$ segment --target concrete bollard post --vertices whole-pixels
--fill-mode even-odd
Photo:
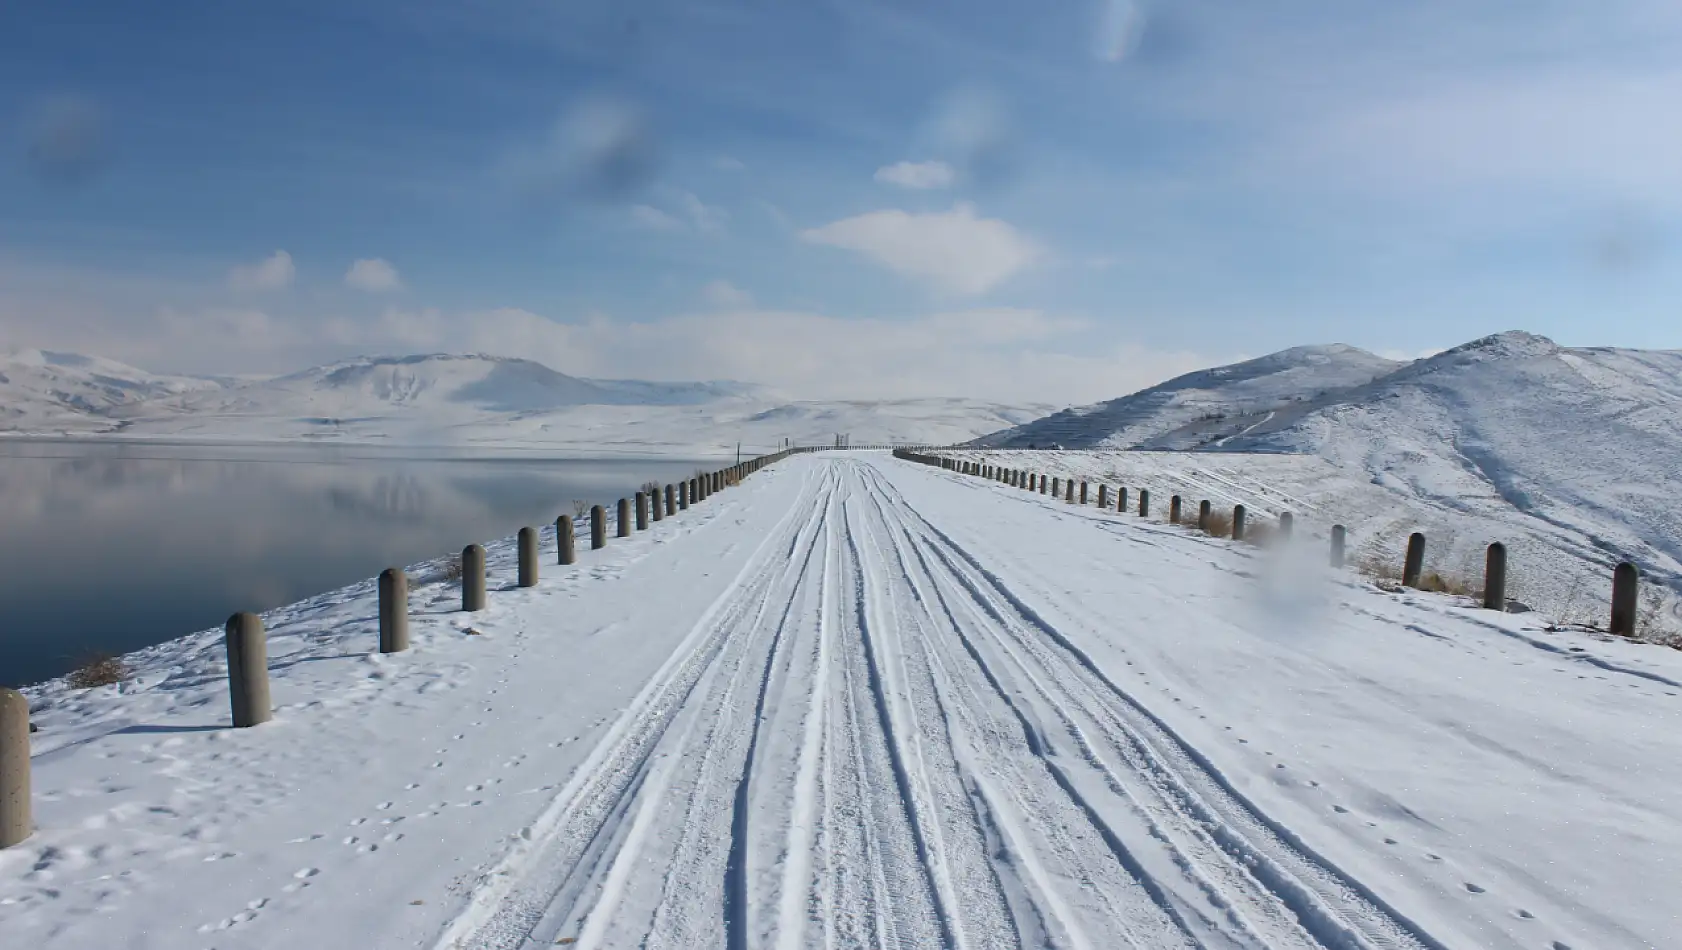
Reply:
[[[241,612],[230,617],[225,626],[225,635],[228,664],[232,723],[235,728],[251,727],[269,721],[272,716],[267,665],[265,631],[261,620],[255,613]]]
[[[592,506],[590,511],[591,525],[591,550],[597,550],[606,547],[606,513],[601,505]]]
[[[622,498],[617,501],[616,512],[616,536],[620,538],[630,537],[632,533],[631,518],[631,505],[629,499]]]
[[[564,565],[575,564],[576,558],[575,529],[573,519],[564,515],[557,518],[555,524],[557,537],[558,557],[558,563]]]
[[[1197,524],[1198,530],[1207,531],[1211,512],[1211,502],[1205,499],[1200,502]]]
[[[1279,517],[1278,529],[1282,538],[1287,539],[1291,537],[1294,525],[1294,515],[1290,512],[1282,512]]]
[[[1171,496],[1170,501],[1170,522],[1176,524],[1180,523],[1182,511],[1182,497],[1176,494]]]
[[[1422,533],[1416,532],[1410,535],[1406,552],[1402,582],[1405,587],[1418,588],[1421,582],[1426,539]]]
[[[645,532],[648,528],[649,520],[648,497],[645,491],[638,491],[635,496],[635,506],[636,530]]]
[[[1425,577],[1425,535],[1421,535],[1420,530],[1408,536],[1408,559],[1401,563],[1401,586],[1406,587],[1418,587],[1421,577]]]
[[[1142,489],[1139,492],[1138,513],[1140,517],[1149,517],[1149,502],[1150,498],[1148,490]]]
[[[486,562],[484,548],[477,544],[470,544],[463,549],[461,556],[461,578],[462,610],[468,612],[483,610],[486,605]]]
[[[539,578],[538,559],[539,555],[538,534],[535,529],[528,526],[520,529],[517,535],[518,577],[517,585],[522,588],[536,586]]]
[[[18,690],[0,687],[0,849],[7,848],[26,840],[32,834],[31,749],[29,735],[29,709],[27,700]]]
[[[1063,497],[1065,502],[1071,504],[1074,502],[1074,479],[1065,479]]]
[[[1041,494],[1048,494],[1051,490],[1051,481],[1047,475],[1043,474],[1039,475],[1039,489]]]
[[[680,511],[686,511],[690,504],[690,482],[684,481],[680,481],[677,485],[678,503]]]
[[[1247,510],[1244,505],[1240,504],[1234,506],[1232,518],[1232,539],[1236,541],[1243,541],[1245,532],[1245,522]]]
[[[1101,484],[1098,489],[1096,505],[1101,509],[1107,509],[1109,505],[1108,494],[1108,486]]]
[[[1053,498],[1055,498],[1061,494],[1061,478],[1053,475],[1051,483],[1051,489],[1050,493]]]
[[[1639,571],[1631,562],[1621,562],[1614,570],[1611,614],[1609,632],[1615,635],[1630,637],[1635,636],[1638,599]]]
[[[406,573],[397,568],[386,568],[379,576],[378,584],[379,600],[379,637],[381,653],[393,653],[406,651],[409,646],[409,635]]]
[[[1084,480],[1080,482],[1079,501],[1080,505],[1085,506],[1088,502],[1088,483]]]
[[[664,506],[662,500],[662,494],[660,489],[656,487],[650,497],[651,511],[652,521],[657,523],[663,520],[663,512]]]
[[[1506,606],[1505,586],[1506,582],[1507,553],[1504,545],[1498,541],[1489,545],[1486,554],[1486,565],[1483,596],[1483,608],[1505,612]]]
[[[1330,565],[1334,568],[1340,568],[1344,566],[1346,558],[1346,528],[1342,525],[1334,525],[1331,531],[1330,550]]]
[[[676,505],[675,486],[671,484],[667,484],[664,489],[665,503],[665,512],[667,517],[671,517],[675,515],[677,510]]]
[[[1125,486],[1117,488],[1117,511],[1125,513],[1128,507],[1128,490]]]

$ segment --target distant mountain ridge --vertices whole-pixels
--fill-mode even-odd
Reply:
[[[974,443],[977,447],[1006,448],[1059,445],[1068,448],[1191,447],[1205,445],[1239,430],[1227,421],[1302,408],[1317,399],[1374,380],[1405,365],[1344,344],[1297,347],[1239,363],[1191,372],[1136,393],[1094,405],[1070,408],[1024,426],[986,436]]]

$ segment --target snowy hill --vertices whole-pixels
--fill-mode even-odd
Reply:
[[[1431,560],[1449,574],[1479,577],[1485,545],[1500,539],[1523,568],[1524,599],[1561,617],[1597,621],[1611,562],[1630,559],[1652,580],[1672,589],[1682,586],[1682,500],[1671,487],[1682,462],[1682,352],[1564,347],[1534,334],[1511,332],[1487,337],[1365,380],[1358,377],[1384,361],[1340,347],[1341,358],[1314,347],[1193,375],[1083,412],[1066,412],[977,441],[974,446],[1102,446],[1105,452],[1039,452],[1013,463],[1052,473],[1111,479],[1225,504],[1242,503],[1267,516],[1289,509],[1325,529],[1332,521],[1347,524],[1356,550],[1393,561],[1411,531],[1423,529],[1431,540]],[[1671,627],[1682,626],[1676,599],[1667,597]],[[1341,389],[1326,385],[1334,371],[1355,381]],[[1293,374],[1308,388],[1293,394],[1281,384]],[[1329,359],[1310,365],[1300,355],[1318,351]],[[1256,372],[1256,365],[1269,363],[1283,371]]]
[[[668,382],[573,377],[533,361],[481,355],[431,355],[356,358],[273,378],[215,381],[156,376],[106,360],[65,354],[14,357],[27,372],[7,371],[19,381],[7,394],[0,430],[19,434],[120,433],[123,438],[239,442],[320,442],[507,450],[538,449],[576,456],[643,455],[720,456],[742,449],[767,452],[785,443],[828,444],[841,434],[856,444],[889,442],[956,443],[1038,418],[1056,407],[1045,404],[1006,405],[963,399],[815,402],[790,401],[759,386],[734,381]]]
[[[1325,395],[1367,383],[1403,365],[1345,344],[1297,347],[1241,363],[1192,372],[1131,395],[1090,406],[1067,409],[1024,426],[992,434],[974,443],[979,447],[1006,448],[1059,445],[1069,448],[1129,448],[1157,442],[1187,443],[1213,440],[1212,432],[1231,431],[1229,421],[1237,417],[1265,417],[1270,413],[1293,413]]]
[[[0,428],[46,428],[101,429],[111,424],[102,418],[118,408],[168,396],[219,388],[222,384],[216,380],[153,374],[112,360],[70,353],[35,350],[21,350],[0,354]]]

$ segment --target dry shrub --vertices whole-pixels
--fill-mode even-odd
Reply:
[[[1404,589],[1401,583],[1402,570],[1394,561],[1374,555],[1368,555],[1355,563],[1355,571],[1367,577],[1380,589],[1390,592],[1398,592]]]
[[[85,689],[121,683],[128,679],[131,672],[122,659],[107,653],[96,653],[89,656],[66,678],[72,688]]]
[[[1233,520],[1229,512],[1212,509],[1203,529],[1209,535],[1220,538],[1230,538],[1232,532]],[[1192,523],[1195,527],[1195,514]]]
[[[657,481],[652,480],[643,484],[640,490],[651,496],[657,496],[661,495],[663,488],[662,484]]]
[[[587,501],[575,499],[572,502],[575,514],[575,518],[583,518],[588,515],[591,507]]]
[[[1438,571],[1426,571],[1420,579],[1419,589],[1426,592],[1443,593],[1458,596],[1480,596],[1481,592],[1477,585],[1458,575],[1442,573]]]
[[[1267,521],[1253,521],[1246,521],[1244,542],[1260,547],[1270,546],[1279,538],[1281,533],[1273,522]]]
[[[446,582],[455,582],[460,581],[464,574],[464,568],[460,555],[449,558],[445,563],[440,574],[441,579]]]

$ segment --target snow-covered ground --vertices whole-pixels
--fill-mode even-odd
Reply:
[[[445,583],[420,583],[413,595],[415,649],[380,658],[369,583],[270,614],[275,722],[228,730],[221,639],[212,631],[146,651],[134,683],[80,694],[55,683],[36,689],[36,836],[0,856],[0,924],[10,946],[48,948],[464,947],[1014,947],[1577,948],[1674,946],[1682,865],[1682,653],[1541,630],[1533,615],[1494,615],[1441,595],[1389,594],[1324,567],[1317,544],[1302,560],[863,452],[791,458],[675,518],[514,590],[509,544],[493,545],[491,609],[465,616]]]

